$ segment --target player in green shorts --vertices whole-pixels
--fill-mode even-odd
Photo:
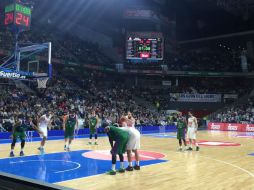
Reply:
[[[99,118],[95,111],[93,111],[91,117],[89,119],[89,124],[90,136],[88,145],[91,145],[92,143],[92,138],[94,134],[95,142],[95,143],[93,144],[98,145],[97,140],[98,136],[97,134],[97,130],[99,122]]]
[[[11,136],[12,140],[11,147],[10,157],[14,157],[15,156],[13,150],[14,152],[15,145],[18,139],[20,139],[21,143],[21,147],[20,156],[24,156],[24,151],[26,135],[25,132],[29,127],[30,126],[30,122],[28,118],[24,118],[24,116],[20,115],[19,117],[15,119],[15,123],[12,130],[12,134]]]
[[[129,138],[129,136],[128,132],[116,127],[116,125],[110,125],[104,128],[105,133],[107,133],[112,150],[110,151],[112,155],[112,168],[108,173],[111,175],[115,175],[116,173],[116,156],[118,153],[120,160],[120,169],[118,170],[120,173],[124,173],[125,172],[124,163],[124,159],[123,155],[126,151],[126,146],[128,142]]]
[[[182,151],[183,150],[182,145],[182,141],[184,142],[184,146],[185,146],[184,150],[188,149],[185,147],[187,146],[185,138],[185,132],[187,125],[186,119],[183,117],[181,111],[179,114],[178,112],[177,125],[177,138],[179,142],[179,146],[178,151]]]
[[[70,111],[69,115],[66,118],[66,119],[63,124],[63,128],[65,137],[65,143],[64,150],[70,151],[70,146],[72,142],[72,141],[74,138],[75,127],[77,126],[78,120],[77,122],[77,117],[74,111]]]

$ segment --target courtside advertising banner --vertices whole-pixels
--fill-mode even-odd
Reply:
[[[170,96],[176,98],[174,99],[178,102],[221,102],[221,94],[193,94],[177,93],[170,93]]]
[[[229,131],[246,132],[254,132],[254,124],[244,124],[228,123],[217,123],[209,122],[208,125],[208,130],[214,130],[225,131]]]

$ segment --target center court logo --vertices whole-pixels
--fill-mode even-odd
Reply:
[[[217,141],[210,141],[202,140],[198,142],[199,145],[204,146],[240,146],[240,144],[238,143],[229,142]]]
[[[109,150],[97,150],[95,151],[91,151],[83,153],[82,156],[88,158],[100,160],[111,160],[112,157]],[[140,160],[143,161],[153,160],[157,160],[165,158],[165,155],[161,153],[149,151],[139,150]],[[127,156],[125,153],[124,158],[126,160],[127,160]],[[134,160],[134,155],[132,155],[133,157]]]

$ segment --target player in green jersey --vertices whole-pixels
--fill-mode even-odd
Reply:
[[[14,152],[15,145],[18,139],[20,139],[21,143],[21,147],[20,156],[24,156],[24,149],[25,145],[26,133],[25,133],[27,129],[31,126],[33,127],[33,125],[32,121],[29,117],[25,117],[22,115],[21,115],[16,118],[15,119],[15,123],[12,129],[12,133],[11,137],[12,139],[11,148],[10,157],[14,157],[15,156],[13,150]]]
[[[63,127],[65,138],[65,143],[64,150],[70,151],[70,146],[72,142],[72,141],[74,138],[75,127],[77,126],[78,120],[77,122],[77,117],[74,111],[70,111],[68,116],[66,118],[64,122],[63,123]]]
[[[88,145],[91,145],[92,143],[92,138],[94,134],[95,142],[95,143],[93,144],[98,145],[97,140],[98,136],[97,134],[97,130],[99,123],[99,118],[95,111],[93,111],[92,114],[89,119],[89,124],[90,136]]]
[[[184,149],[184,150],[188,149],[186,147],[187,146],[185,138],[185,132],[187,125],[186,119],[183,117],[181,111],[179,114],[178,112],[177,125],[177,138],[179,142],[179,146],[178,151],[182,151],[183,150],[182,145],[182,140],[183,142],[185,147]]]
[[[112,167],[110,171],[108,173],[111,175],[115,175],[116,173],[116,159],[117,159],[116,155],[118,154],[120,159],[120,166],[119,173],[123,173],[125,172],[124,163],[124,159],[123,155],[126,151],[126,146],[128,142],[129,138],[129,133],[117,127],[115,126],[117,125],[110,125],[104,128],[105,133],[107,133],[112,150],[110,151],[112,155]]]

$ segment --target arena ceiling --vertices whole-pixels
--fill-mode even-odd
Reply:
[[[139,7],[144,6],[151,7],[161,12],[161,14],[170,18],[170,20],[176,20],[177,36],[178,40],[185,40],[216,35],[232,33],[250,30],[254,30],[254,0],[120,0],[53,0],[20,0],[29,3],[31,3],[35,10],[33,14],[34,18],[45,22],[61,21],[65,22],[66,18],[72,19],[72,23],[68,24],[83,23],[101,29],[106,27],[99,27],[100,23],[109,23],[109,26],[119,26],[121,11],[127,6]],[[2,7],[11,0],[0,0],[0,6]]]

